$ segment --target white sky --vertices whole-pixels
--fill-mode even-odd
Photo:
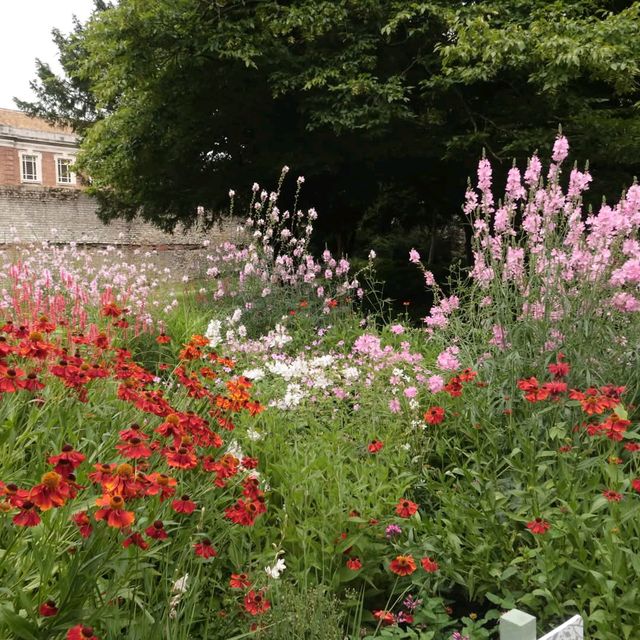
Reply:
[[[0,0],[0,107],[16,109],[13,98],[34,99],[28,83],[35,78],[35,59],[38,58],[50,64],[55,71],[60,71],[57,59],[57,49],[51,39],[51,31],[55,26],[65,33],[72,31],[72,17],[75,13],[82,22],[87,19],[93,7],[93,0]]]

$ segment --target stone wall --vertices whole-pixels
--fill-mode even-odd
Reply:
[[[0,244],[50,241],[58,243],[107,244],[138,246],[149,246],[165,249],[201,245],[206,238],[212,243],[218,243],[233,237],[236,224],[228,222],[221,227],[217,226],[205,233],[195,230],[185,232],[178,228],[174,234],[167,234],[149,224],[137,221],[129,222],[118,220],[105,225],[96,216],[96,205],[94,200],[81,191],[61,188],[46,188],[34,186],[0,186]]]

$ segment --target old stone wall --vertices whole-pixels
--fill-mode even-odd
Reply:
[[[217,226],[205,233],[195,229],[185,233],[179,228],[174,234],[167,234],[149,224],[140,221],[128,222],[120,220],[105,225],[97,218],[95,201],[80,190],[22,186],[0,186],[0,244],[50,241],[58,243],[107,244],[141,246],[151,246],[164,249],[201,245],[204,240],[216,243],[232,238],[236,224],[229,222],[221,227]]]

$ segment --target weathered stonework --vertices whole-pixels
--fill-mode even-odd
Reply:
[[[65,185],[65,177],[58,173],[58,161],[72,162],[78,150],[77,136],[67,128],[53,126],[41,119],[29,117],[19,111],[0,109],[0,250],[31,243],[47,241],[58,244],[73,243],[98,250],[106,245],[116,245],[129,257],[133,258],[151,253],[155,261],[175,267],[174,272],[183,269],[193,273],[195,263],[200,261],[203,243],[217,244],[234,237],[236,222],[228,221],[205,232],[197,228],[186,230],[179,228],[172,234],[165,233],[150,224],[137,220],[131,222],[117,220],[105,226],[96,215],[97,203],[82,190],[81,180],[73,173]],[[35,178],[31,179],[24,167],[22,160],[24,155],[36,160]]]
[[[150,224],[139,221],[128,222],[123,220],[117,220],[105,225],[97,218],[95,201],[83,192],[78,190],[23,186],[0,186],[0,244],[48,241],[59,243],[104,244],[171,247],[201,246],[205,239],[214,244],[232,238],[236,223],[226,222],[221,227],[217,225],[207,232],[196,229],[185,231],[179,227],[174,234],[165,233]]]

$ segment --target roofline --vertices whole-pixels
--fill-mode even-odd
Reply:
[[[78,135],[61,132],[48,132],[14,127],[7,125],[0,124],[0,140],[5,139],[9,139],[15,142],[41,142],[58,144],[65,146],[78,147]]]

